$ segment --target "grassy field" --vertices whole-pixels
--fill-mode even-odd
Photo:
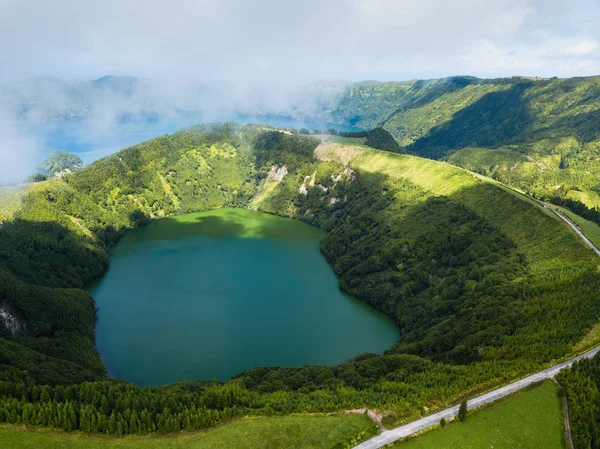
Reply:
[[[440,428],[405,442],[396,443],[393,447],[399,449],[482,449],[486,448],[501,449],[565,449],[562,410],[557,386],[550,381],[546,382],[523,391],[479,411],[472,412],[465,423],[453,422],[444,429]]]
[[[40,448],[53,449],[100,449],[111,448],[134,449],[164,449],[175,448],[198,449],[278,449],[283,448],[312,449],[342,448],[354,445],[359,434],[363,434],[363,439],[373,436],[377,430],[375,424],[364,416],[293,416],[270,418],[248,418],[235,421],[206,432],[157,437],[128,437],[122,438],[91,436],[83,434],[70,434],[44,430],[28,430],[14,426],[0,426],[0,447],[15,449],[36,449]]]

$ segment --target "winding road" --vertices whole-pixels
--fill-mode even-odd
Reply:
[[[572,229],[596,254],[600,256],[600,249],[595,246],[581,231],[577,226],[566,217],[562,214],[553,208],[549,206],[544,203],[534,200],[537,202],[544,208],[549,210],[555,214],[561,219],[567,223]]]
[[[569,367],[575,362],[584,358],[591,358],[600,351],[600,346],[593,349],[571,359],[529,376],[489,392],[474,398],[468,401],[468,409],[472,410],[495,401],[545,379],[553,378],[563,369]],[[452,419],[458,415],[459,405],[451,407],[394,429],[384,431],[379,435],[358,445],[353,449],[376,449],[439,424],[441,418]],[[579,228],[566,217],[553,208],[534,198],[528,197],[536,202],[539,206],[552,212],[569,225],[578,237],[600,257],[600,250],[583,234]]]

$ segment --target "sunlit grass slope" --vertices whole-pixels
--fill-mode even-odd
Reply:
[[[600,247],[600,225],[597,224],[578,215],[563,207],[554,205],[552,206],[568,218],[579,227],[582,232],[598,247]]]

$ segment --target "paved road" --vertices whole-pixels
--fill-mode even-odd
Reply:
[[[588,352],[557,365],[482,395],[468,401],[468,409],[471,410],[495,401],[533,384],[555,376],[563,369],[572,365],[574,362],[583,358],[590,358],[600,351],[600,347],[596,347]],[[382,432],[381,434],[356,446],[355,449],[375,449],[383,447],[388,444],[438,424],[442,418],[449,419],[453,418],[457,416],[459,406],[457,405],[428,416],[400,427]]]
[[[553,208],[543,203],[538,201],[541,206],[549,210],[555,214],[569,225],[578,236],[593,250],[600,256],[600,249],[595,246],[581,231],[577,226],[566,217],[562,214]]]
[[[588,352],[557,365],[472,399],[468,403],[468,409],[471,410],[495,401],[542,380],[554,377],[561,370],[572,365],[575,361],[585,358],[590,358],[600,351],[600,347],[596,347]],[[377,449],[400,439],[411,435],[438,424],[442,418],[451,419],[457,416],[459,406],[456,405],[400,427],[382,432],[381,434],[358,445],[354,449]],[[538,200],[531,198],[542,207],[551,211],[568,224],[581,239],[600,256],[600,251],[569,219],[553,208]]]

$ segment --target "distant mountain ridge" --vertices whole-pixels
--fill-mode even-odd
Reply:
[[[443,159],[521,188],[536,196],[547,199],[566,198],[580,202],[590,208],[600,208],[600,77],[559,78],[541,79],[518,77],[486,80],[470,77],[453,77],[434,80],[378,83],[372,81],[356,83],[347,88],[330,115],[331,122],[354,125],[365,128],[382,127],[391,133],[400,145],[419,155],[436,159]]]

